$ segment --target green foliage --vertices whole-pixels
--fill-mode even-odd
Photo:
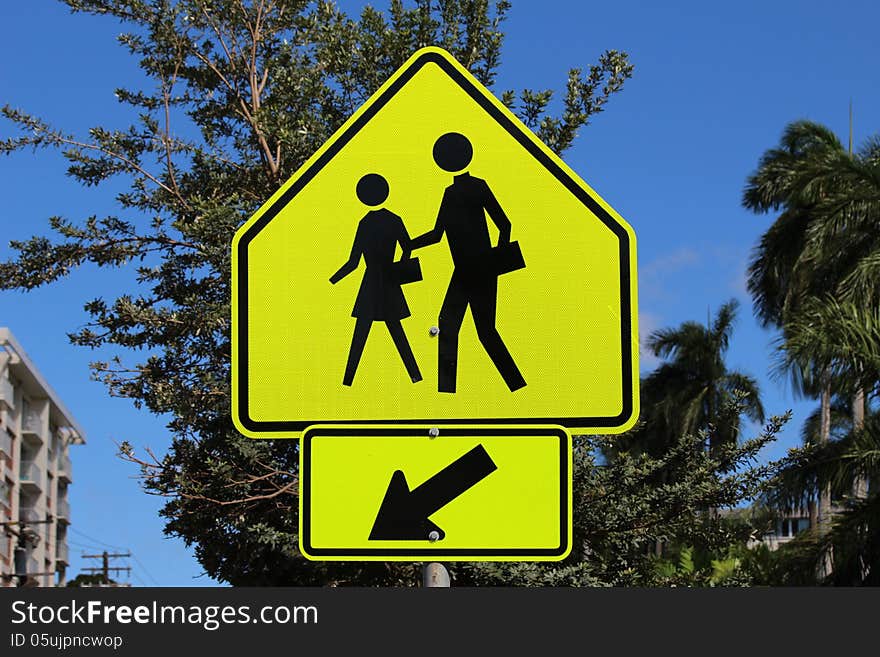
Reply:
[[[839,300],[831,295],[824,295],[819,298],[808,299],[800,309],[789,318],[777,343],[780,359],[778,367],[784,370],[795,368],[804,369],[815,367],[835,381],[837,390],[850,395],[858,388],[871,390],[880,380],[880,304],[860,303]]]
[[[694,549],[690,547],[685,547],[680,549],[678,556],[664,559],[657,559],[655,569],[659,582],[671,586],[691,586],[689,587],[731,585],[737,583],[745,583],[743,576],[741,560],[733,555],[734,549],[729,549],[723,557],[713,558],[712,553],[704,553],[696,555]]]
[[[711,449],[737,441],[741,420],[740,416],[722,418],[722,409],[736,398],[740,400],[743,413],[752,420],[764,421],[764,411],[757,382],[749,375],[728,369],[724,359],[731,339],[738,303],[733,299],[721,306],[712,324],[704,325],[691,321],[685,322],[678,327],[657,330],[648,337],[646,344],[653,354],[666,360],[641,381],[641,424],[615,443],[615,451],[643,451],[655,455],[663,454],[680,435],[697,433],[701,428],[709,428],[708,441]]]
[[[880,240],[876,228],[880,210],[880,141],[874,137],[857,153],[848,153],[834,134],[825,127],[805,120],[787,125],[778,147],[769,150],[761,157],[757,171],[749,177],[743,196],[743,206],[760,213],[783,210],[755,248],[750,266],[748,286],[754,300],[756,314],[766,324],[786,328],[782,345],[789,344],[800,353],[784,360],[782,369],[792,373],[797,387],[812,394],[840,375],[840,353],[831,356],[825,348],[841,338],[850,341],[854,333],[831,319],[837,314],[863,322],[876,315],[880,256]],[[826,327],[836,333],[818,341]],[[816,358],[810,358],[811,347],[821,347]],[[804,347],[805,330],[811,343]],[[866,304],[870,310],[856,317]],[[844,358],[855,356],[851,348]],[[825,308],[825,318],[816,317]]]
[[[118,213],[77,221],[57,216],[49,221],[53,234],[11,244],[18,256],[0,265],[0,287],[27,290],[54,282],[87,262],[107,270],[136,266],[139,284],[118,298],[87,301],[88,325],[69,336],[74,344],[124,355],[92,366],[112,395],[125,397],[155,414],[168,415],[173,442],[167,454],[141,454],[127,444],[121,454],[141,466],[146,491],[165,497],[166,532],[184,538],[210,576],[234,584],[410,584],[418,580],[416,565],[306,563],[297,552],[297,445],[295,441],[255,441],[242,438],[231,425],[229,388],[230,244],[235,230],[419,47],[436,44],[447,49],[486,85],[493,85],[501,57],[503,23],[511,4],[505,0],[391,1],[385,11],[366,6],[358,17],[349,17],[331,2],[298,0],[66,0],[73,12],[116,17],[124,28],[117,40],[139,63],[144,78],[115,91],[119,102],[130,108],[133,122],[123,127],[96,126],[85,136],[72,135],[8,104],[1,111],[13,133],[0,140],[0,152],[8,154],[31,148],[59,150],[69,162],[68,175],[88,188],[121,178],[129,187],[117,195]],[[570,69],[558,115],[549,110],[553,91],[505,91],[501,97],[554,150],[561,153],[633,74],[626,53],[609,50],[587,69]]]
[[[767,500],[773,507],[786,511],[804,507],[806,492],[814,489],[817,481],[826,481],[837,504],[829,528],[818,528],[803,534],[786,546],[780,555],[786,574],[782,579],[791,584],[816,584],[816,574],[825,555],[830,555],[833,568],[822,579],[822,583],[850,585],[880,585],[880,494],[872,489],[864,498],[852,495],[854,483],[859,479],[874,482],[880,478],[880,414],[873,412],[868,414],[862,429],[850,431],[838,439],[821,445],[810,445],[791,451],[780,464],[780,469],[767,486]]]
[[[732,545],[744,545],[754,534],[753,525],[711,510],[730,509],[764,495],[767,478],[776,471],[776,464],[756,465],[758,452],[775,437],[790,415],[771,418],[760,435],[741,444],[724,444],[712,456],[704,449],[707,433],[680,437],[663,456],[620,454],[604,464],[598,455],[608,450],[615,437],[579,436],[574,445],[574,551],[564,562],[547,564],[453,564],[450,569],[457,582],[467,584],[489,584],[651,586],[685,582],[666,578],[655,554],[656,545],[687,546],[699,555],[725,555]],[[732,399],[723,408],[723,417],[728,419],[742,413],[742,404]],[[717,578],[729,566],[719,561]],[[692,580],[689,585],[703,585]]]
[[[788,314],[798,309],[805,297],[822,295],[836,278],[830,279],[808,265],[804,259],[812,231],[823,219],[815,206],[815,200],[803,194],[805,172],[812,166],[810,162],[845,153],[842,144],[831,131],[822,125],[807,121],[797,121],[786,126],[778,146],[767,150],[760,159],[757,170],[748,178],[742,201],[744,207],[758,213],[783,211],[755,248],[749,267],[748,289],[753,298],[757,316],[767,325],[781,326]],[[833,259],[826,259],[829,266]]]
[[[68,581],[66,585],[68,587],[93,587],[107,585],[107,584],[114,585],[115,581],[111,579],[105,582],[103,574],[97,573],[80,573],[74,578]]]
[[[780,472],[768,501],[782,511],[818,503],[819,526],[785,548],[783,562],[790,566],[788,574],[809,582],[809,572],[826,582],[848,583],[869,581],[877,528],[872,496],[867,494],[868,481],[876,482],[878,473],[859,466],[866,462],[856,445],[878,428],[871,423],[861,426],[866,401],[876,394],[880,375],[880,324],[878,320],[880,241],[876,228],[880,215],[880,142],[874,137],[856,154],[845,149],[833,133],[822,125],[800,120],[787,126],[778,147],[767,151],[747,184],[742,203],[754,212],[783,211],[756,248],[749,270],[749,286],[759,318],[783,330],[777,343],[779,358],[776,371],[791,374],[797,390],[823,398],[818,422],[812,417],[805,431],[810,440],[805,448],[792,453]],[[840,421],[830,403],[833,392],[853,399],[851,432],[840,438]],[[845,506],[833,514],[832,499]]]

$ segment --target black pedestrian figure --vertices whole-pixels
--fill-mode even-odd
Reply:
[[[373,321],[381,321],[385,323],[409,375],[414,383],[423,379],[400,321],[411,315],[401,288],[401,278],[392,266],[397,242],[402,246],[402,260],[408,260],[411,252],[411,241],[401,218],[384,208],[370,210],[360,221],[348,261],[329,280],[334,284],[356,269],[363,254],[366,268],[352,313],[356,322],[343,380],[344,385],[351,386]],[[366,205],[373,207],[380,206],[388,197],[389,189],[387,181],[380,175],[373,173],[362,176],[356,187],[357,198]]]
[[[485,181],[472,176],[465,170],[473,157],[472,145],[466,137],[457,133],[446,133],[437,140],[433,148],[433,157],[439,168],[452,173],[461,172],[454,176],[454,182],[445,190],[434,228],[412,240],[412,250],[439,242],[445,233],[455,267],[439,315],[438,376],[438,391],[455,393],[458,355],[458,338],[466,310],[470,306],[479,340],[511,391],[524,387],[526,383],[496,328],[497,278],[500,273],[524,266],[524,262],[506,269],[499,262],[500,253],[516,245],[510,243],[511,224]],[[486,218],[486,212],[500,232],[499,247],[492,248]]]

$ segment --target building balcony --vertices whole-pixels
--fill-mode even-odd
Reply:
[[[45,520],[45,514],[40,513],[36,508],[30,507],[21,507],[19,510],[19,518],[22,523],[38,523]]]
[[[20,485],[23,489],[27,487],[34,488],[42,491],[44,478],[44,474],[40,467],[33,461],[22,461],[20,466],[19,481]]]
[[[6,456],[11,459],[13,455],[12,454],[12,437],[4,430],[0,429],[0,453]]]
[[[56,515],[59,521],[63,521],[70,522],[70,503],[66,500],[58,500],[56,507]]]
[[[56,470],[56,474],[60,480],[65,480],[69,483],[72,483],[72,464],[70,458],[66,453],[62,453],[57,462]]]
[[[22,415],[22,437],[29,442],[40,444],[44,441],[44,433],[42,419],[39,413],[35,410],[28,408],[27,412]]]
[[[0,408],[4,407],[11,412],[14,408],[14,388],[11,382],[6,376],[0,376]]]
[[[5,520],[11,517],[12,499],[12,492],[14,484],[4,478],[0,478],[0,516],[5,515],[2,520]]]
[[[69,553],[67,544],[59,541],[56,545],[56,550],[55,554],[56,564],[62,563],[65,565],[70,565],[69,557]]]

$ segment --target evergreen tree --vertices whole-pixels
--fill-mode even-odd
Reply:
[[[154,413],[170,416],[171,447],[167,454],[142,455],[123,442],[122,454],[142,465],[146,492],[165,496],[166,532],[183,538],[211,577],[237,585],[308,584],[403,584],[418,581],[412,564],[306,562],[297,552],[297,443],[291,440],[255,441],[240,436],[231,424],[229,370],[230,243],[235,230],[418,48],[433,44],[447,49],[486,86],[493,87],[501,59],[503,22],[511,4],[505,0],[418,0],[410,5],[392,0],[384,11],[367,6],[355,19],[330,2],[297,0],[65,0],[73,12],[116,17],[126,27],[118,42],[139,62],[144,79],[116,91],[118,100],[132,109],[133,123],[126,127],[95,126],[87,136],[72,135],[8,104],[1,111],[19,133],[0,142],[0,152],[9,153],[31,148],[60,150],[70,163],[67,173],[87,187],[116,178],[127,180],[128,190],[118,195],[118,214],[81,220],[52,217],[52,234],[13,244],[19,256],[0,265],[0,287],[28,290],[54,282],[85,262],[112,271],[130,264],[138,266],[139,286],[115,299],[92,299],[85,306],[91,321],[70,337],[74,344],[125,355],[93,366],[112,395],[125,397]],[[632,74],[627,54],[609,49],[588,70],[569,70],[558,114],[550,112],[551,90],[498,91],[499,95],[549,147],[561,154]]]

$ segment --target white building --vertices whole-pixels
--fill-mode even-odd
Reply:
[[[84,444],[84,432],[8,329],[0,327],[0,586],[64,586],[66,568],[69,563],[67,533],[71,518],[68,489],[72,481],[71,459],[68,452],[69,446]],[[28,573],[26,579],[20,576],[22,572]]]

